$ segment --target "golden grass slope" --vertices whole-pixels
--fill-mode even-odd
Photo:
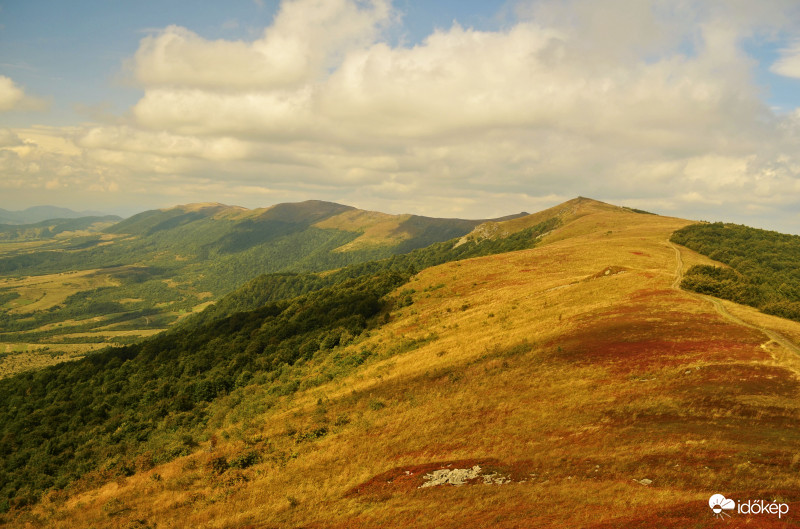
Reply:
[[[0,289],[17,291],[21,297],[6,303],[3,308],[8,308],[10,313],[31,313],[35,311],[49,309],[63,302],[69,296],[79,291],[109,286],[115,286],[120,283],[109,274],[97,269],[16,278],[10,277],[0,279]]]
[[[336,229],[353,232],[358,232],[362,234],[352,241],[336,249],[336,251],[343,252],[378,246],[395,245],[412,237],[411,233],[398,230],[402,223],[410,218],[411,214],[397,215],[361,210],[347,211],[314,224],[315,227],[323,229]]]
[[[501,238],[543,222],[555,217],[560,220],[560,226],[565,226],[577,219],[584,216],[605,213],[632,213],[621,207],[582,197],[578,197],[548,209],[532,214],[504,221],[488,221],[476,227],[473,231],[462,238],[462,242],[469,240],[478,240],[486,238]],[[562,229],[554,232],[559,239],[571,237],[577,234],[572,230]],[[625,223],[633,219],[629,216],[617,217],[613,215],[605,217],[601,215],[602,223],[614,218]],[[585,230],[586,226],[581,224],[581,229]],[[556,239],[550,238],[551,242]]]
[[[392,313],[390,322],[366,338],[337,352],[343,357],[370,348],[378,357],[352,374],[279,400],[251,387],[246,396],[209,420],[221,440],[185,458],[112,481],[93,489],[83,482],[67,493],[53,493],[30,513],[15,518],[12,527],[159,527],[260,528],[494,527],[505,528],[720,527],[706,503],[714,492],[739,500],[776,500],[790,504],[789,516],[733,515],[725,527],[793,527],[800,518],[800,386],[797,359],[757,330],[726,321],[708,302],[671,287],[676,269],[675,252],[666,239],[689,221],[634,213],[587,201],[569,206],[566,222],[535,249],[446,264],[423,271],[402,289],[414,288],[413,304]],[[466,485],[422,487],[429,472],[477,466],[485,475],[502,476],[505,484],[475,479]],[[800,336],[800,325],[731,306],[739,318],[778,328],[787,336]],[[214,470],[214,458],[234,459],[255,450],[262,462],[246,469]],[[254,419],[238,420],[241,409],[273,405]],[[684,263],[708,261],[683,248]]]

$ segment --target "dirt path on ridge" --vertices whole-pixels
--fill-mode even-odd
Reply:
[[[795,354],[800,355],[800,348],[780,333],[763,327],[759,325],[746,322],[731,314],[724,306],[719,299],[712,296],[684,291],[698,298],[703,299],[711,303],[715,310],[724,318],[733,323],[757,330],[766,335],[770,340],[775,342]],[[675,244],[668,240],[669,245],[674,249],[677,263],[675,273],[675,278],[671,286],[674,290],[680,290],[680,284],[683,278],[683,262],[680,250]]]

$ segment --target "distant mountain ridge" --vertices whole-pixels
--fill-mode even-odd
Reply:
[[[50,343],[65,335],[71,343],[106,344],[110,332],[117,341],[135,340],[135,334],[144,335],[166,328],[262,274],[289,273],[320,273],[402,255],[459,238],[470,231],[483,220],[443,219],[373,212],[335,203],[311,200],[250,210],[246,208],[215,203],[190,204],[143,212],[119,222],[101,224],[92,218],[44,222],[40,225],[0,226],[0,242],[11,242],[0,246],[0,275],[13,280],[0,295],[0,341],[26,343]],[[48,287],[29,288],[27,277]],[[449,250],[443,247],[431,259],[435,261]],[[83,279],[66,278],[64,272],[76,273]],[[473,248],[466,246],[457,252],[462,257]],[[262,293],[255,292],[255,299],[262,299]]]
[[[66,208],[46,205],[29,207],[23,210],[13,211],[0,208],[0,224],[13,224],[17,225],[28,224],[32,224],[52,219],[72,219],[91,216],[100,217],[106,217],[106,213],[94,211],[85,211],[79,212]]]
[[[109,215],[107,216],[90,216],[74,218],[62,218],[50,219],[28,224],[0,224],[0,241],[42,240],[49,239],[59,236],[84,235],[95,233],[121,220],[119,216]]]
[[[282,236],[309,229],[335,230],[356,235],[353,239],[335,249],[337,253],[393,247],[392,251],[381,256],[406,252],[466,234],[479,225],[488,222],[500,222],[529,215],[525,212],[490,220],[484,219],[473,220],[453,218],[439,218],[405,214],[396,215],[364,210],[336,203],[316,200],[294,203],[283,203],[264,208],[250,209],[216,203],[204,203],[181,205],[165,209],[144,211],[106,229],[106,233],[131,235],[144,237],[181,228],[185,230],[207,224],[209,229],[202,230],[207,234],[221,232],[218,238],[206,241],[204,248],[225,253],[234,253]]]

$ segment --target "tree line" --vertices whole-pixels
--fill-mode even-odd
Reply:
[[[488,239],[457,244],[457,239],[386,259],[353,265],[327,274],[284,273],[259,276],[220,301],[218,305],[153,338],[135,344],[105,350],[77,361],[19,374],[0,382],[0,511],[35,503],[45,490],[63,488],[86,473],[101,468],[128,475],[136,470],[136,459],[146,453],[155,464],[189,453],[196,444],[196,436],[207,427],[210,406],[227,394],[255,384],[273,395],[284,395],[299,390],[302,377],[286,377],[288,366],[319,362],[330,356],[344,369],[356,367],[370,355],[364,350],[353,358],[345,358],[339,349],[385,321],[394,300],[388,295],[419,269],[455,260],[534,247],[539,236],[558,225],[554,219],[501,239]],[[81,303],[90,303],[92,296],[80,296]]]
[[[687,272],[681,286],[685,289],[722,298],[755,307],[766,313],[800,321],[800,236],[791,235],[734,224],[716,223],[704,223],[687,226],[673,233],[671,240],[729,266],[725,268],[703,265],[693,266]]]

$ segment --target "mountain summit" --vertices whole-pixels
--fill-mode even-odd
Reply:
[[[272,275],[261,280],[276,295],[254,308],[181,328],[144,343],[6,384],[5,430],[19,432],[3,441],[5,453],[31,454],[20,469],[80,452],[101,459],[92,473],[34,507],[29,518],[14,518],[17,527],[31,519],[53,527],[114,527],[128,524],[239,527],[648,527],[656,514],[663,527],[714,527],[707,498],[721,491],[738,498],[767,499],[798,507],[797,436],[800,361],[794,350],[800,324],[678,288],[688,266],[715,264],[711,259],[668,241],[672,233],[693,223],[579,198],[535,215],[487,224],[463,241],[458,238],[379,262],[313,276]],[[34,424],[11,407],[31,402],[54,417]],[[81,422],[58,410],[84,397]],[[42,449],[30,440],[49,427],[55,440]],[[760,526],[779,527],[787,521],[759,517]],[[34,388],[59,388],[58,399]],[[440,262],[416,272],[413,263]],[[508,245],[519,238],[534,247]],[[752,520],[744,516],[730,523],[745,524]]]

